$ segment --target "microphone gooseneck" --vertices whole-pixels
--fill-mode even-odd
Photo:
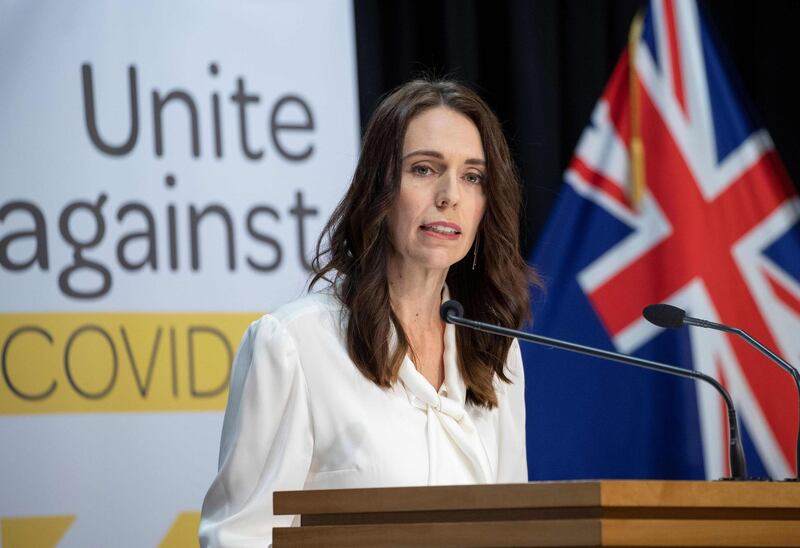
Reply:
[[[711,329],[733,334],[738,336],[788,373],[793,378],[798,395],[798,402],[800,406],[800,372],[792,365],[743,330],[739,328],[698,318],[687,316],[684,310],[674,306],[665,304],[654,304],[646,307],[643,312],[645,319],[660,327],[673,328],[686,325]],[[800,480],[800,410],[798,416],[798,428],[796,440],[795,469],[795,475],[794,480]],[[680,315],[680,323],[673,326],[674,320]]]
[[[455,300],[449,300],[441,305],[440,314],[443,320],[448,323],[488,333],[514,338],[532,343],[613,361],[659,372],[702,381],[711,384],[723,398],[727,407],[729,434],[729,443],[730,479],[741,480],[747,479],[747,469],[733,401],[726,389],[714,378],[699,372],[627,355],[533,334],[505,327],[468,319],[463,317],[463,306]]]

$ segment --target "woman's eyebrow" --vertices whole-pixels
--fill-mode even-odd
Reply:
[[[432,150],[415,150],[403,156],[402,161],[412,156],[418,155],[434,157],[438,159],[444,159],[444,155],[438,151]]]
[[[426,150],[417,150],[410,152],[402,157],[402,161],[404,161],[410,157],[418,155],[422,156],[426,156],[433,157],[439,159],[444,159],[444,155],[438,151],[432,150]],[[481,158],[471,158],[466,160],[465,159],[465,164],[472,165],[476,165],[485,166],[486,164],[485,160]]]

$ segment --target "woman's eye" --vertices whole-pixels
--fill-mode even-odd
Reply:
[[[483,182],[484,178],[483,174],[477,173],[467,173],[464,178],[468,182],[474,184],[480,184]]]
[[[429,166],[423,165],[417,165],[412,167],[412,171],[415,175],[424,176],[431,174],[433,170]]]

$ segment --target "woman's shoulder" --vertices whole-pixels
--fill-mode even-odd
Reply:
[[[342,351],[346,324],[346,309],[334,294],[327,292],[314,292],[287,303],[251,323],[242,340],[240,352],[245,362],[260,364],[263,371],[289,371],[298,368],[303,371],[304,376],[311,374],[319,367],[332,361],[332,357]]]
[[[273,311],[268,312],[252,323],[251,328],[254,332],[271,332],[278,331],[303,332],[318,326],[339,326],[344,316],[344,306],[331,290],[321,290],[312,292],[282,305]]]
[[[341,320],[344,307],[331,292],[314,292],[287,303],[251,322],[241,339],[236,361],[248,364],[239,368],[245,371],[250,368],[250,362],[262,362],[271,364],[273,368],[289,368],[296,362],[296,358],[311,348],[319,346],[319,341],[327,339],[339,340],[341,336]]]

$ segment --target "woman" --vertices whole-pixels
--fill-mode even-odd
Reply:
[[[461,301],[469,317],[517,328],[529,315],[528,284],[533,278],[518,250],[520,185],[497,118],[475,93],[456,82],[416,80],[399,87],[381,102],[367,126],[361,156],[348,192],[334,212],[319,241],[312,285],[328,281],[326,290],[306,296],[251,324],[235,358],[221,444],[219,472],[204,501],[200,533],[203,546],[266,546],[274,526],[287,526],[292,521],[272,515],[272,493],[279,490],[527,481],[523,371],[518,345],[507,339],[444,325],[439,316],[440,304],[451,297]]]

